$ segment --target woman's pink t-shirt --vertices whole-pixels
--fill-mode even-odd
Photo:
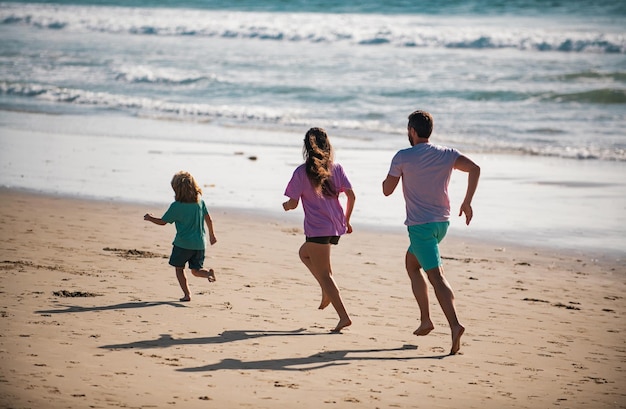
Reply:
[[[338,196],[327,196],[317,193],[313,187],[306,173],[305,165],[303,164],[296,168],[290,181],[287,186],[284,194],[291,199],[297,200],[301,199],[304,211],[304,232],[307,237],[340,236],[346,233],[346,223],[344,211],[338,198],[339,193],[352,189],[352,186],[340,164],[334,163],[332,170],[331,180]]]

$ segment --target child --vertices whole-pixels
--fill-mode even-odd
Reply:
[[[210,245],[217,243],[214,233],[212,221],[205,204],[201,197],[202,192],[192,175],[188,172],[180,171],[174,175],[171,185],[175,193],[175,200],[161,218],[157,218],[150,214],[145,214],[144,219],[159,225],[163,225],[175,222],[176,232],[169,264],[175,267],[177,279],[185,295],[179,301],[190,301],[191,299],[184,268],[187,262],[193,275],[197,277],[207,278],[209,282],[215,282],[215,274],[213,269],[205,270],[203,266],[205,256],[206,238],[204,223],[208,226]]]
[[[339,322],[332,332],[339,332],[344,328],[353,324],[345,308],[337,286],[332,276],[330,257],[331,244],[336,245],[341,235],[352,232],[350,220],[355,201],[355,196],[351,185],[340,164],[333,162],[333,151],[326,131],[321,128],[311,128],[305,135],[303,154],[305,158],[305,163],[297,167],[285,191],[285,195],[290,199],[282,204],[285,211],[295,209],[302,197],[304,213],[304,231],[306,238],[299,251],[300,258],[316,279],[322,290],[322,298],[319,309],[323,309],[332,304],[339,316]],[[342,191],[348,198],[345,216],[338,197]]]

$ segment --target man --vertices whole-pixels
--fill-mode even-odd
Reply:
[[[461,345],[461,338],[465,329],[458,320],[454,302],[454,293],[444,274],[438,245],[445,236],[449,225],[450,209],[448,186],[452,170],[457,169],[468,173],[468,183],[465,197],[460,207],[459,217],[465,213],[466,225],[470,224],[473,214],[471,202],[477,187],[480,174],[480,167],[467,157],[454,149],[430,144],[429,140],[433,127],[433,117],[426,111],[415,111],[408,118],[408,137],[411,148],[401,150],[394,156],[387,176],[382,185],[384,195],[388,196],[393,193],[401,178],[406,205],[406,220],[410,241],[410,245],[405,258],[406,268],[411,281],[412,290],[420,309],[421,321],[414,334],[418,336],[426,335],[435,329],[430,317],[427,282],[420,269],[422,267],[434,289],[437,298],[450,326],[452,338],[451,355],[457,354]]]

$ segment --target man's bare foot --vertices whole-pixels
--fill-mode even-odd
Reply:
[[[191,301],[191,300],[190,296],[186,296],[181,298],[178,300],[182,302],[187,302]]]
[[[418,328],[413,332],[414,335],[419,336],[424,336],[428,334],[434,329],[434,325],[430,322],[422,322]]]
[[[324,294],[323,293],[321,302],[318,308],[318,309],[322,310],[326,308],[331,302],[330,298]]]
[[[465,328],[461,325],[459,325],[459,326],[452,330],[452,347],[450,353],[450,355],[455,355],[460,350],[461,342],[461,336],[463,335]]]
[[[207,273],[208,274],[208,278],[207,276],[209,282],[215,282],[216,280],[215,273],[213,269],[209,269]]]
[[[352,322],[349,318],[345,320],[340,320],[336,327],[332,330],[330,332],[337,333],[341,332],[342,329],[351,325],[353,323]]]

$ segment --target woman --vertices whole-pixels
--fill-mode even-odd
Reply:
[[[339,316],[339,322],[332,332],[339,332],[352,323],[341,298],[339,290],[333,278],[330,257],[331,245],[337,245],[341,235],[352,232],[350,218],[354,207],[355,197],[352,187],[341,165],[333,162],[333,150],[326,132],[323,128],[311,128],[305,135],[303,151],[305,163],[297,167],[285,191],[285,195],[290,199],[282,204],[285,211],[296,209],[301,198],[304,211],[304,231],[306,239],[299,251],[300,258],[319,283],[322,291],[322,298],[319,309],[324,309],[331,303]],[[345,214],[339,200],[339,195],[342,191],[348,197]]]

